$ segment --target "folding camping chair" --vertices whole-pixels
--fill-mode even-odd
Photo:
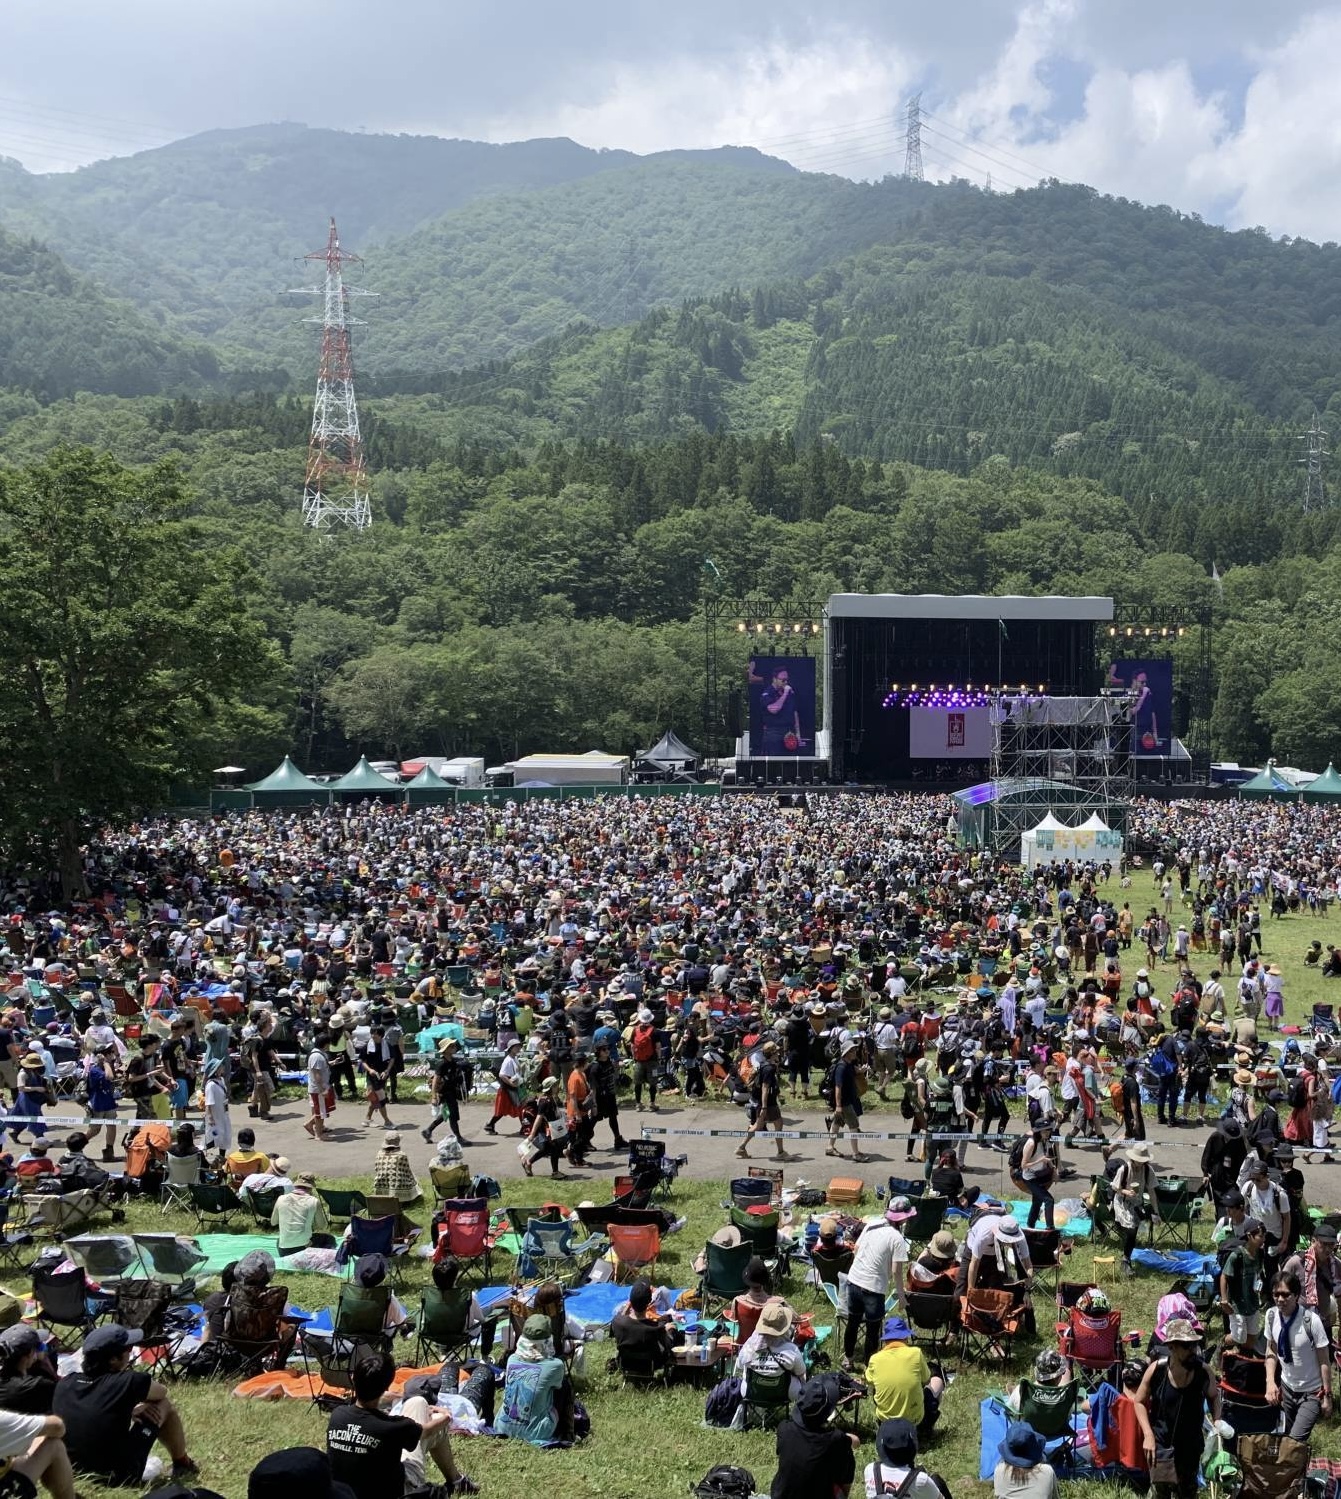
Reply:
[[[809,1262],[820,1283],[837,1285],[840,1275],[846,1274],[850,1269],[855,1256],[855,1250],[849,1246],[841,1245],[831,1252],[823,1250],[818,1241],[809,1253]]]
[[[469,1324],[472,1293],[467,1287],[444,1292],[429,1284],[422,1294],[417,1324],[416,1366],[426,1366],[430,1353],[437,1362],[468,1353],[479,1337],[479,1329],[472,1329]]]
[[[619,1282],[627,1271],[631,1279],[645,1271],[647,1278],[651,1278],[660,1250],[660,1229],[654,1224],[638,1226],[612,1224],[606,1231],[614,1261],[614,1280]]]
[[[580,1281],[589,1269],[596,1255],[608,1242],[606,1235],[594,1234],[579,1243],[573,1243],[571,1224],[565,1220],[554,1222],[532,1219],[527,1224],[520,1251],[515,1262],[514,1280],[518,1283],[530,1279],[545,1278],[568,1284]]]
[[[246,1213],[248,1209],[229,1185],[198,1183],[187,1186],[190,1204],[195,1214],[198,1228],[204,1231],[211,1222],[229,1226],[234,1215]]]
[[[1076,1306],[1071,1306],[1058,1327],[1059,1351],[1079,1373],[1080,1380],[1088,1393],[1106,1381],[1120,1390],[1124,1346],[1121,1330],[1121,1311],[1117,1309],[1104,1313],[1083,1312]]]
[[[927,1243],[942,1226],[948,1202],[944,1196],[926,1194],[910,1199],[915,1216],[899,1225],[909,1243]]]
[[[616,1350],[615,1363],[624,1385],[641,1389],[667,1386],[672,1366],[657,1363],[651,1355],[641,1350],[637,1351],[619,1346]]]
[[[112,1313],[113,1298],[100,1296],[91,1291],[84,1270],[77,1266],[69,1271],[52,1271],[39,1264],[33,1268],[32,1287],[36,1322],[54,1332],[57,1328],[76,1329],[83,1335]]]
[[[357,1190],[342,1190],[317,1188],[317,1195],[324,1207],[328,1218],[333,1224],[350,1220],[356,1212],[365,1211],[367,1207],[367,1201],[364,1193]]]
[[[1013,1341],[1022,1327],[1023,1311],[1011,1291],[975,1288],[964,1295],[960,1307],[960,1367],[971,1361],[1006,1361],[1011,1357]]]
[[[251,1286],[236,1283],[228,1297],[222,1341],[234,1358],[229,1360],[230,1372],[248,1375],[282,1367],[294,1342],[296,1326],[284,1316],[288,1304],[289,1288],[283,1285]]]
[[[8,1228],[8,1220],[13,1201],[12,1192],[1,1192],[0,1197],[0,1267],[23,1271],[30,1267],[22,1262],[34,1246],[34,1236],[22,1228],[11,1233]]]
[[[655,1193],[664,1199],[668,1197],[683,1158],[667,1158],[664,1140],[632,1140],[629,1149],[629,1173],[636,1189]]]
[[[256,1226],[267,1234],[274,1232],[271,1220],[275,1204],[284,1193],[283,1187],[277,1187],[262,1192],[239,1194],[251,1212]]]
[[[956,1312],[956,1301],[951,1280],[949,1289],[942,1291],[915,1290],[910,1287],[905,1290],[905,1306],[915,1342],[924,1342],[936,1357],[943,1358],[949,1351],[955,1339],[954,1324]]]
[[[1090,1235],[1091,1243],[1116,1235],[1116,1223],[1113,1207],[1113,1190],[1111,1182],[1104,1175],[1097,1175],[1091,1178],[1091,1187],[1088,1197],[1091,1224]]]
[[[191,1207],[189,1188],[201,1182],[201,1156],[195,1153],[188,1156],[176,1156],[169,1152],[164,1159],[165,1175],[160,1190],[161,1211],[165,1214],[171,1209],[186,1211]]]
[[[746,1431],[757,1425],[765,1429],[775,1428],[788,1414],[790,1409],[790,1372],[784,1369],[769,1373],[748,1368],[744,1378],[741,1395],[742,1426]]]
[[[1170,1177],[1157,1179],[1155,1196],[1159,1214],[1159,1221],[1152,1221],[1152,1247],[1168,1243],[1187,1250],[1193,1247],[1194,1226],[1200,1217],[1205,1201],[1201,1178]]]
[[[418,1225],[404,1215],[403,1206],[396,1196],[368,1194],[366,1207],[361,1215],[373,1219],[389,1216],[395,1221],[395,1236],[398,1241],[404,1240],[408,1243],[419,1237],[422,1231]]]
[[[771,1204],[780,1208],[785,1180],[785,1174],[783,1170],[759,1166],[749,1166],[747,1170],[747,1178],[769,1181],[771,1189]]]
[[[1045,1285],[1050,1272],[1054,1290],[1060,1282],[1060,1274],[1065,1257],[1071,1253],[1071,1246],[1059,1229],[1025,1228],[1023,1232],[1026,1245],[1029,1251],[1034,1278]]]
[[[785,1277],[788,1257],[778,1242],[780,1212],[770,1206],[757,1206],[744,1210],[733,1206],[730,1210],[730,1222],[739,1232],[743,1243],[749,1243],[754,1254],[765,1261],[769,1267]]]
[[[174,1300],[181,1302],[190,1301],[196,1293],[195,1273],[209,1258],[196,1241],[188,1236],[169,1233],[132,1234],[142,1266],[150,1279],[173,1288]]]
[[[926,1179],[913,1179],[901,1178],[891,1175],[888,1179],[888,1194],[891,1198],[902,1195],[914,1199],[923,1196],[927,1191],[929,1184]]]
[[[65,1255],[92,1279],[105,1286],[123,1279],[126,1271],[140,1264],[140,1256],[133,1237],[128,1234],[71,1236],[64,1241]]]
[[[184,1341],[193,1334],[197,1319],[196,1312],[185,1306],[174,1304],[174,1287],[151,1280],[121,1280],[116,1287],[112,1319],[117,1325],[140,1331],[143,1351],[153,1369],[171,1373],[175,1371],[177,1356]]]
[[[1274,1432],[1280,1412],[1280,1406],[1268,1404],[1266,1398],[1266,1368],[1264,1359],[1227,1346],[1221,1350],[1218,1380],[1221,1393],[1223,1419],[1232,1426],[1237,1436]]]
[[[1075,1435],[1073,1419],[1080,1397],[1081,1381],[1074,1378],[1061,1385],[1038,1384],[1022,1378],[1019,1389],[1019,1418],[1048,1442],[1061,1440],[1057,1448],[1049,1452],[1048,1459],[1054,1467],[1072,1468],[1075,1461]]]
[[[710,1239],[705,1245],[705,1267],[700,1279],[700,1295],[705,1306],[709,1297],[722,1300],[729,1300],[745,1291],[744,1271],[753,1255],[752,1246],[748,1243],[732,1246],[716,1245]]]
[[[736,1297],[728,1311],[728,1319],[736,1324],[735,1343],[742,1346],[756,1330],[758,1321],[763,1309],[762,1304],[756,1304],[743,1297]]]
[[[767,1178],[750,1177],[731,1179],[729,1183],[730,1201],[722,1206],[726,1208],[735,1208],[743,1211],[756,1206],[772,1206],[772,1184]]]
[[[441,1227],[434,1255],[438,1260],[450,1254],[460,1262],[463,1275],[469,1268],[477,1269],[486,1283],[492,1272],[492,1252],[494,1241],[489,1232],[489,1216],[486,1198],[450,1199],[443,1203]]]
[[[344,1262],[346,1271],[351,1275],[359,1257],[370,1254],[380,1254],[387,1259],[393,1279],[399,1280],[412,1241],[397,1239],[397,1219],[391,1215],[373,1218],[357,1214],[350,1221],[342,1252],[347,1256]]]
[[[83,1227],[104,1207],[103,1192],[89,1187],[62,1194],[24,1194],[22,1198],[26,1212],[25,1229],[38,1231],[60,1240]]]
[[[429,1165],[429,1176],[435,1200],[440,1201],[446,1198],[462,1196],[469,1188],[471,1181],[471,1175],[469,1167],[463,1163],[452,1165],[444,1165],[434,1162]]]
[[[305,1365],[309,1346],[316,1355],[323,1381],[348,1389],[350,1372],[362,1351],[370,1347],[390,1349],[392,1338],[384,1329],[392,1289],[385,1285],[368,1288],[347,1282],[342,1284],[330,1333],[304,1330],[301,1341]],[[314,1402],[321,1405],[321,1394],[314,1392]]]

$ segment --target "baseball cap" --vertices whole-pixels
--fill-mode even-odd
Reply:
[[[141,1342],[144,1336],[139,1330],[131,1329],[118,1325],[106,1325],[94,1329],[85,1337],[82,1348],[86,1366],[89,1356],[114,1356]]]
[[[313,1447],[297,1447],[271,1453],[259,1462],[249,1475],[247,1499],[292,1499],[293,1494],[301,1494],[304,1499],[357,1499],[353,1489],[331,1477],[329,1462],[326,1454]]]
[[[17,1354],[37,1351],[42,1345],[41,1338],[35,1328],[23,1323],[18,1323],[5,1329],[0,1335],[0,1352],[7,1354]]]

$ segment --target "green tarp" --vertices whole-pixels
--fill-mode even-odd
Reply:
[[[1299,795],[1299,790],[1275,771],[1274,762],[1269,761],[1267,767],[1257,775],[1238,786],[1239,798],[1256,799],[1265,799],[1295,797]]]

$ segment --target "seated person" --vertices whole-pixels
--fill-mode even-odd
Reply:
[[[287,1193],[293,1189],[293,1181],[290,1175],[290,1163],[286,1157],[280,1155],[267,1162],[266,1167],[246,1176],[237,1189],[240,1197],[245,1201],[253,1197],[277,1189]]]
[[[330,1224],[324,1205],[315,1193],[315,1177],[309,1172],[303,1172],[294,1179],[292,1192],[287,1192],[277,1200],[272,1210],[270,1221],[277,1228],[278,1254],[282,1257],[290,1257],[309,1246],[334,1249],[335,1241],[329,1232]]]
[[[627,1305],[617,1311],[610,1324],[611,1338],[621,1354],[629,1353],[637,1362],[648,1362],[654,1370],[669,1367],[674,1359],[672,1338],[662,1319],[651,1310],[652,1288],[649,1282],[639,1279],[631,1288]]]
[[[189,1455],[181,1417],[170,1400],[166,1388],[147,1373],[130,1367],[136,1345],[142,1341],[142,1333],[113,1324],[96,1327],[83,1339],[83,1370],[60,1378],[53,1396],[53,1412],[65,1422],[65,1445],[74,1468],[111,1486],[140,1485],[155,1441],[161,1442],[171,1456],[173,1477],[183,1479],[199,1471]]]
[[[14,1171],[17,1178],[19,1191],[32,1190],[34,1183],[43,1176],[58,1174],[56,1163],[49,1157],[49,1143],[44,1139],[37,1139],[30,1144],[15,1165]]]
[[[476,1294],[471,1290],[469,1309],[467,1315],[467,1331],[480,1337],[481,1356],[487,1359],[493,1343],[498,1312],[492,1312],[487,1319]],[[430,1273],[434,1287],[444,1296],[450,1296],[456,1291],[461,1270],[460,1262],[453,1255],[446,1255],[432,1263]]]
[[[948,1282],[939,1288],[947,1291],[952,1290],[959,1245],[952,1234],[945,1230],[938,1230],[921,1253],[909,1263],[906,1285],[909,1290],[923,1290],[931,1288],[939,1281]]]
[[[496,1434],[540,1444],[555,1440],[571,1440],[573,1435],[573,1390],[563,1362],[554,1352],[553,1331],[549,1318],[534,1313],[526,1319],[515,1350],[507,1360],[500,1408],[493,1423]]]
[[[1322,958],[1322,945],[1320,939],[1313,939],[1303,957],[1303,962],[1309,966],[1317,966]]]
[[[807,1375],[803,1354],[790,1337],[796,1318],[793,1310],[782,1298],[773,1298],[762,1308],[755,1330],[741,1347],[737,1356],[734,1372],[743,1385],[748,1372],[752,1370],[765,1374],[785,1370],[790,1374],[789,1399],[796,1400]]]
[[[234,1286],[238,1261],[225,1264],[220,1275],[221,1289],[204,1296],[201,1305],[204,1319],[201,1340],[202,1345],[222,1338],[225,1330],[229,1297]]]
[[[916,1428],[909,1420],[893,1418],[880,1423],[875,1438],[878,1459],[866,1466],[863,1477],[866,1499],[879,1499],[883,1496],[897,1495],[904,1499],[951,1499],[951,1494],[943,1479],[926,1471],[917,1463],[918,1435]]]
[[[423,1195],[402,1145],[400,1133],[390,1130],[384,1136],[372,1171],[372,1193],[376,1196],[396,1197],[403,1208],[421,1200]]]
[[[367,1253],[359,1257],[355,1264],[352,1280],[361,1287],[370,1290],[383,1284],[389,1272],[389,1267],[386,1257],[379,1253]],[[405,1325],[409,1320],[405,1305],[393,1294],[389,1298],[383,1329],[389,1336],[406,1329]]]
[[[1036,1355],[1030,1380],[1032,1384],[1059,1387],[1067,1382],[1071,1372],[1067,1361],[1058,1350],[1044,1348]],[[1012,1414],[1018,1415],[1021,1401],[1021,1384],[1016,1384],[1005,1397],[1005,1405]],[[1082,1399],[1079,1406],[1082,1411],[1089,1411],[1089,1399]]]
[[[829,1382],[819,1377],[806,1382],[789,1417],[778,1424],[775,1441],[778,1468],[770,1488],[770,1499],[814,1499],[846,1495],[855,1475],[855,1450],[861,1440],[857,1434],[840,1431],[831,1424],[836,1407]]]
[[[442,1474],[450,1493],[478,1494],[478,1485],[462,1474],[455,1464],[449,1436],[450,1412],[431,1408],[423,1397],[412,1397],[402,1402],[400,1415],[385,1414],[380,1408],[395,1376],[395,1360],[384,1350],[370,1350],[355,1362],[352,1371],[353,1403],[338,1406],[330,1415],[327,1432],[327,1448],[333,1481],[347,1486],[354,1499],[386,1499],[425,1488],[427,1459],[430,1455]]]
[[[201,1179],[205,1180],[205,1158],[203,1152],[195,1145],[195,1131],[193,1126],[187,1123],[181,1123],[176,1126],[172,1140],[167,1149],[167,1154],[172,1157],[183,1158],[198,1157],[200,1163]]]
[[[35,1485],[40,1482],[55,1499],[76,1499],[72,1468],[64,1441],[65,1427],[61,1418],[51,1414],[23,1414],[0,1410],[0,1459],[9,1471],[22,1474]]]
[[[923,1351],[912,1343],[912,1330],[901,1316],[890,1316],[884,1323],[881,1348],[868,1363],[865,1378],[873,1393],[877,1419],[884,1421],[899,1418],[909,1421],[923,1434],[930,1431],[938,1419],[944,1379],[932,1375]]]
[[[45,1351],[42,1336],[29,1324],[17,1323],[0,1334],[0,1409],[30,1415],[50,1414],[58,1376],[53,1357]]]
[[[810,1252],[811,1259],[818,1269],[832,1268],[833,1273],[831,1279],[836,1280],[837,1273],[845,1271],[850,1267],[854,1252],[852,1246],[841,1233],[838,1222],[834,1217],[827,1216],[820,1219],[818,1237]]]
[[[119,1178],[114,1178],[103,1168],[87,1158],[85,1151],[89,1143],[89,1136],[81,1131],[75,1131],[66,1138],[66,1152],[57,1164],[63,1192],[78,1190],[107,1190],[108,1201],[119,1201],[125,1194],[124,1182]]]
[[[1005,1437],[998,1445],[999,1460],[993,1474],[993,1499],[1058,1499],[1059,1489],[1055,1471],[1045,1459],[1043,1438],[1024,1422],[1014,1422],[1009,1426]]]
[[[254,1131],[250,1128],[243,1128],[238,1131],[236,1148],[225,1157],[224,1168],[230,1184],[236,1189],[243,1184],[248,1176],[272,1169],[268,1154],[256,1149]]]
[[[280,1449],[264,1457],[252,1470],[249,1476],[246,1499],[294,1499],[298,1494],[304,1499],[353,1499],[353,1492],[347,1484],[334,1482],[331,1475],[330,1461],[325,1453],[311,1447]]]
[[[948,1206],[968,1210],[974,1205],[981,1194],[979,1187],[967,1188],[955,1150],[947,1149],[941,1153],[930,1175],[930,1190],[934,1195],[946,1197]]]

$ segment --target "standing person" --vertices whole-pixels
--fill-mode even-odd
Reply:
[[[189,1021],[182,1014],[171,1020],[169,1038],[162,1048],[162,1066],[169,1079],[170,1089],[170,1104],[174,1120],[180,1123],[185,1122],[190,1101],[190,1093],[195,1070],[188,1046]]]
[[[591,1147],[595,1124],[594,1111],[595,1103],[587,1072],[588,1056],[585,1050],[580,1049],[575,1052],[566,1085],[566,1116],[569,1134],[568,1157],[571,1164],[579,1168],[586,1167],[585,1154]]]
[[[205,1127],[204,1149],[215,1148],[225,1156],[231,1148],[232,1136],[225,1068],[225,1062],[213,1058],[205,1063],[204,1103]]]
[[[1112,1183],[1114,1216],[1123,1235],[1122,1248],[1122,1270],[1129,1277],[1135,1273],[1132,1256],[1142,1222],[1148,1219],[1159,1221],[1156,1180],[1152,1165],[1152,1155],[1148,1146],[1143,1143],[1126,1152],[1111,1179]]]
[[[981,1062],[981,1104],[980,1139],[986,1143],[990,1125],[996,1123],[996,1137],[991,1146],[998,1150],[1005,1149],[1004,1134],[1009,1122],[1009,1116],[1006,1091],[1012,1079],[1013,1067],[1004,1057],[1005,1043],[999,1036],[991,1042],[990,1055]]]
[[[567,1144],[567,1117],[562,1117],[558,1100],[559,1080],[552,1076],[544,1079],[534,1103],[536,1116],[528,1137],[528,1150],[521,1163],[524,1175],[532,1176],[534,1162],[546,1157],[550,1160],[552,1177],[562,1177],[558,1162]]]
[[[383,1126],[389,1129],[391,1124],[386,1108],[387,1089],[390,1064],[384,1045],[382,1027],[374,1027],[367,1047],[360,1057],[359,1070],[364,1074],[366,1106],[364,1124],[370,1123],[375,1112],[380,1114]]]
[[[40,1121],[43,1106],[52,1100],[42,1058],[36,1051],[29,1051],[22,1057],[18,1074],[14,1114],[20,1117]],[[17,1124],[10,1127],[11,1138],[17,1143],[21,1134],[27,1129],[38,1139],[45,1135],[46,1127],[38,1121],[27,1125]]]
[[[853,1037],[843,1045],[833,1078],[834,1106],[829,1121],[829,1143],[825,1150],[827,1155],[838,1156],[842,1130],[845,1125],[849,1132],[852,1159],[859,1164],[866,1159],[860,1149],[858,1135],[863,1107],[860,1095],[860,1080],[857,1063],[861,1048],[860,1043]]]
[[[522,1046],[521,1040],[515,1035],[507,1041],[498,1069],[498,1087],[495,1095],[493,1114],[488,1124],[484,1126],[485,1133],[492,1135],[497,1134],[497,1125],[501,1118],[521,1118],[521,1069],[519,1059]]]
[[[594,1091],[597,1121],[605,1120],[609,1123],[613,1137],[612,1148],[618,1150],[628,1149],[627,1143],[620,1132],[618,1106],[618,1064],[612,1059],[610,1043],[597,1032],[595,1047],[595,1058],[590,1071],[590,1080]]]
[[[226,1088],[230,1084],[231,1072],[230,1051],[232,1036],[231,1029],[221,1010],[215,1009],[211,1011],[211,1016],[203,1031],[206,1067],[212,1062],[222,1063],[223,1081]]]
[[[878,1091],[882,1099],[885,1099],[885,1089],[904,1074],[900,1045],[900,1032],[890,1007],[885,1006],[880,1009],[874,1035]],[[809,1028],[803,1017],[801,1023]]]
[[[1024,1145],[1020,1160],[1020,1178],[1030,1196],[1030,1206],[1026,1227],[1033,1228],[1041,1211],[1046,1229],[1053,1230],[1055,1205],[1051,1190],[1056,1174],[1051,1147],[1053,1124],[1052,1119],[1041,1119],[1034,1126]]]
[[[777,1045],[769,1040],[761,1048],[752,1083],[754,1094],[755,1116],[736,1152],[737,1157],[749,1159],[748,1144],[760,1127],[767,1131],[770,1127],[778,1131],[775,1143],[777,1160],[789,1160],[784,1148],[781,1132],[784,1123],[780,1107],[780,1078],[777,1063]]]
[[[864,1325],[864,1362],[869,1363],[875,1353],[885,1318],[885,1300],[893,1289],[901,1311],[904,1304],[904,1269],[909,1257],[907,1240],[897,1225],[916,1215],[907,1197],[897,1196],[890,1199],[883,1217],[869,1217],[856,1245],[853,1261],[848,1273],[849,1311],[844,1334],[843,1369],[850,1371],[859,1331]]]
[[[637,1012],[635,1021],[626,1034],[633,1063],[633,1083],[635,1106],[640,1113],[643,1109],[643,1091],[646,1086],[650,1110],[656,1113],[657,1065],[658,1049],[653,1014],[649,1009],[643,1008]]]
[[[1197,1499],[1204,1419],[1208,1407],[1213,1421],[1220,1420],[1220,1389],[1197,1351],[1202,1337],[1186,1319],[1174,1318],[1164,1330],[1167,1355],[1151,1360],[1133,1400],[1155,1499]]]
[[[358,1097],[357,1081],[352,1043],[349,1027],[343,1015],[337,1013],[331,1017],[329,1024],[330,1040],[328,1050],[334,1088],[337,1098],[353,1101]]]
[[[1341,1271],[1336,1252],[1338,1237],[1337,1230],[1329,1224],[1323,1223],[1313,1228],[1311,1246],[1301,1253],[1296,1253],[1282,1265],[1282,1272],[1295,1275],[1302,1287],[1302,1301],[1305,1307],[1317,1313],[1328,1330],[1329,1338],[1335,1340],[1337,1303],[1336,1292],[1341,1283]]]
[[[1125,1140],[1129,1142],[1145,1141],[1146,1133],[1141,1098],[1141,1089],[1138,1071],[1138,1058],[1130,1057],[1125,1060],[1123,1075],[1120,1083],[1123,1132]]]
[[[98,1123],[105,1123],[104,1145],[102,1155],[104,1161],[110,1162],[118,1159],[116,1144],[117,1097],[114,1084],[116,1049],[114,1045],[106,1045],[95,1051],[86,1069],[85,1078],[88,1096],[86,1110],[88,1128],[91,1136],[95,1137]]]
[[[458,1057],[460,1044],[454,1037],[444,1037],[437,1044],[438,1057],[433,1066],[430,1078],[430,1099],[435,1111],[426,1127],[420,1132],[423,1139],[430,1144],[439,1123],[447,1122],[454,1138],[462,1145],[468,1144],[460,1131],[460,1106],[467,1089],[464,1071]]]
[[[1194,1099],[1197,1104],[1197,1125],[1205,1125],[1207,1102],[1214,1071],[1214,1062],[1209,1045],[1209,1033],[1205,1026],[1198,1026],[1190,1039],[1184,1044],[1183,1057],[1185,1076],[1182,1103],[1182,1123],[1189,1123],[1189,1110]]]
[[[684,1098],[703,1097],[707,1094],[702,1057],[703,1043],[698,1031],[696,1017],[692,1017],[684,1026],[674,1049],[674,1054],[682,1064],[684,1076],[683,1092]]]
[[[1262,1327],[1262,1290],[1265,1229],[1260,1221],[1248,1217],[1241,1223],[1238,1237],[1225,1255],[1219,1279],[1219,1298],[1221,1310],[1229,1316],[1229,1341],[1249,1351],[1255,1349]]]
[[[1294,1442],[1306,1443],[1317,1421],[1332,1414],[1332,1371],[1328,1329],[1318,1314],[1301,1303],[1302,1287],[1294,1274],[1280,1273],[1272,1281],[1272,1303],[1265,1315],[1267,1402],[1282,1407],[1284,1435]]]
[[[330,1043],[327,1034],[320,1031],[315,1037],[307,1061],[308,1085],[310,1108],[310,1115],[304,1126],[305,1132],[319,1140],[326,1139],[326,1122],[334,1105],[334,1094],[331,1082],[331,1070],[324,1050]]]

